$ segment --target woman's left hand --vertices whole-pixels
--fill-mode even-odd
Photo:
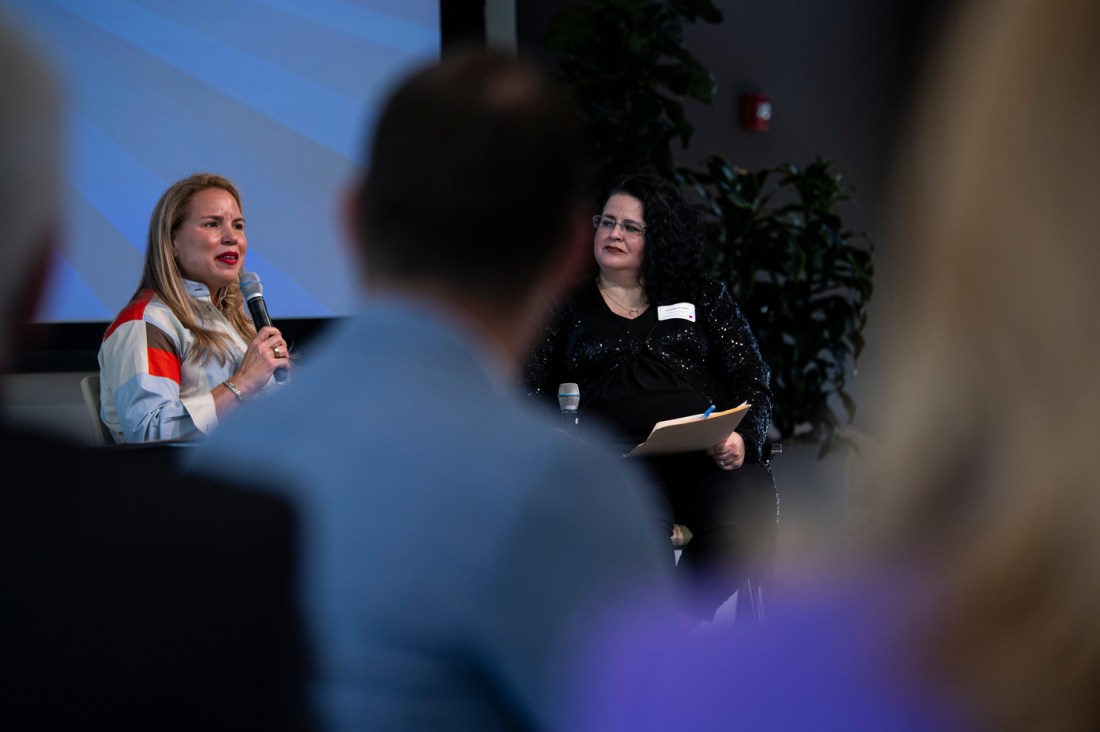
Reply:
[[[719,467],[726,470],[733,470],[741,467],[745,457],[745,445],[743,437],[735,431],[725,440],[708,449],[706,453],[714,458]]]

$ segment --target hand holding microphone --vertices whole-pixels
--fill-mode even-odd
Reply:
[[[239,280],[240,288],[258,333],[265,327],[273,327],[268,313],[263,295],[263,287],[259,277],[253,272],[243,272]],[[274,358],[288,358],[285,342],[281,340],[281,335],[276,331],[274,338],[277,342],[271,347]],[[275,381],[280,384],[285,382],[288,376],[288,370],[286,366],[275,368],[274,373]]]

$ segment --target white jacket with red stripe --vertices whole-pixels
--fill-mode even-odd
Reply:
[[[209,289],[201,283],[183,279],[187,292],[207,311],[205,326],[226,333],[232,341],[231,358],[223,363],[216,355],[201,364],[196,355],[196,342],[192,333],[182,325],[163,301],[153,291],[144,291],[123,309],[107,330],[99,352],[101,400],[101,417],[117,442],[144,442],[157,440],[196,439],[210,432],[219,423],[211,390],[233,375],[241,363],[248,345],[227,320],[212,304]],[[273,380],[264,389],[273,388]]]

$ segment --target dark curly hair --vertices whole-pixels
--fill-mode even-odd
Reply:
[[[688,203],[677,185],[659,176],[646,173],[634,173],[615,177],[606,188],[598,201],[601,208],[611,196],[618,194],[628,195],[642,202],[645,221],[645,240],[642,256],[641,278],[647,301],[652,304],[668,303],[691,298],[705,279],[705,270],[703,254],[704,233],[702,216],[699,210]]]

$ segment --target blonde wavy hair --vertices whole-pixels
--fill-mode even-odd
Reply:
[[[1091,458],[1100,429],[1100,343],[1096,292],[1100,266],[1100,7],[1094,0],[980,0],[963,5],[927,69],[916,120],[899,168],[893,236],[897,252],[884,293],[892,334],[880,415],[884,440],[881,465],[872,473],[886,509],[877,539],[907,556],[921,556],[941,584],[943,605],[915,637],[925,668],[971,701],[993,730],[1100,730],[1100,480]]]
[[[160,197],[151,215],[141,282],[135,294],[135,298],[144,290],[152,290],[161,298],[183,325],[196,336],[197,358],[203,363],[213,356],[224,363],[231,358],[231,341],[225,334],[204,326],[206,318],[200,303],[188,295],[182,283],[183,276],[174,255],[172,243],[174,234],[189,215],[189,204],[196,193],[213,188],[222,189],[232,195],[243,212],[239,190],[232,182],[221,176],[210,173],[196,173],[171,185]],[[255,337],[256,329],[244,311],[239,284],[235,282],[210,294],[214,306],[230,323],[246,342]]]

